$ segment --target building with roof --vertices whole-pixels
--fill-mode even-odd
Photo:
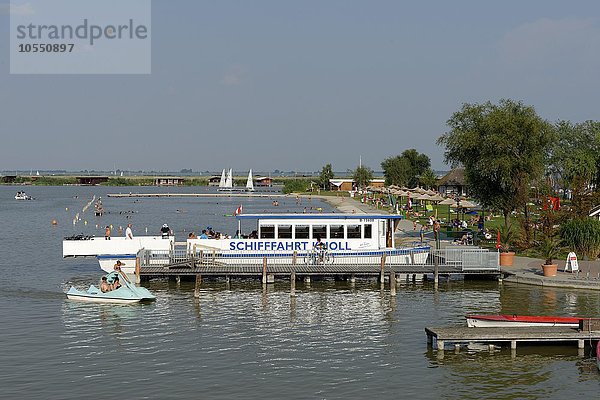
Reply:
[[[184,178],[180,177],[155,177],[154,180],[154,185],[157,186],[176,186],[183,185],[184,181]]]
[[[468,196],[468,189],[465,178],[464,168],[457,168],[450,171],[438,181],[437,186],[437,191],[443,195],[448,195],[452,194],[460,196]]]
[[[355,183],[353,179],[330,179],[329,184],[331,191],[351,191],[355,189]],[[375,187],[384,187],[385,183],[385,179],[372,179],[368,186]]]

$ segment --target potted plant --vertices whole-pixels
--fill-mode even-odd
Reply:
[[[542,266],[544,276],[552,277],[557,275],[557,271],[558,265],[553,263],[553,259],[559,256],[561,249],[561,244],[556,235],[552,234],[548,234],[543,236],[542,240],[540,243],[539,249],[542,255],[545,259],[545,262]]]
[[[499,247],[500,253],[500,266],[512,266],[515,253],[511,250],[512,245],[516,239],[517,232],[512,224],[509,224],[501,229],[499,232],[500,236],[500,243]]]

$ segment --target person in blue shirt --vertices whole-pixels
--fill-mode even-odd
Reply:
[[[206,230],[202,230],[202,232],[200,236],[199,235],[199,239],[208,239],[208,237],[206,233]]]

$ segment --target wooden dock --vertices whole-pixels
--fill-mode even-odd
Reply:
[[[579,349],[583,349],[586,341],[595,341],[600,340],[600,330],[596,331],[585,331],[577,328],[555,327],[527,327],[485,328],[470,328],[465,326],[463,327],[443,327],[425,328],[428,346],[433,346],[435,340],[437,349],[443,351],[447,344],[454,345],[456,349],[461,345],[475,342],[487,344],[493,346],[497,344],[510,344],[511,350],[516,350],[518,343],[550,343],[572,342],[576,343]]]
[[[247,198],[251,197],[258,198],[276,198],[289,197],[289,195],[282,194],[279,192],[223,192],[219,193],[128,193],[108,194],[107,197],[120,198],[159,198],[182,197],[211,198],[227,198],[236,197]]]

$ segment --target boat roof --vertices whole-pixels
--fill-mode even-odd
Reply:
[[[404,219],[404,216],[392,214],[357,214],[335,213],[317,213],[319,214],[292,213],[286,214],[275,213],[271,214],[242,214],[236,215],[236,218],[240,220],[253,219],[259,219],[263,220],[274,219],[287,219],[310,220],[335,219],[349,220],[372,219],[390,219],[394,220],[399,219]]]

